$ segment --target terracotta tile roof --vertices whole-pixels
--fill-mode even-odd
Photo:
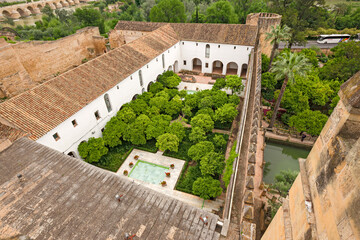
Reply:
[[[4,124],[0,123],[0,140],[4,140],[7,139],[13,142],[18,139],[25,136],[26,134],[24,131],[8,126]]]
[[[38,86],[0,104],[0,117],[14,125],[18,128],[30,134],[31,139],[36,140],[80,110],[89,103],[114,86],[120,81],[133,73],[164,51],[172,46],[179,41],[177,35],[170,25],[164,25],[158,29],[130,43],[105,54]]]
[[[181,41],[182,40],[218,43],[231,44],[251,46],[255,45],[256,36],[257,32],[257,26],[252,25],[236,24],[207,24],[185,23],[170,23],[171,26],[178,35]],[[150,32],[168,23],[137,22],[127,21],[119,21],[115,28],[115,29],[120,30],[143,31]]]
[[[187,204],[133,182],[129,179],[91,165],[81,160],[70,157],[59,152],[27,139],[22,138],[0,153],[0,220],[0,239],[13,239],[12,237],[22,235],[34,239],[124,239],[125,233],[137,236],[133,239],[197,239],[218,240],[220,235],[215,229],[219,217],[204,210],[193,207]],[[200,216],[209,218],[207,226],[200,220]],[[124,195],[119,203],[115,198],[116,194]],[[22,180],[18,179],[17,174],[22,174]]]

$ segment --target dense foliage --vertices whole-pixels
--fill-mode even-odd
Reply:
[[[184,91],[178,91],[176,88],[180,81],[178,76],[173,71],[167,71],[159,76],[156,83],[152,84],[149,92],[145,92],[130,102],[123,105],[116,115],[109,120],[104,129],[102,138],[92,139],[79,145],[78,149],[82,157],[87,161],[98,166],[115,171],[134,147],[155,153],[158,149],[165,152],[164,155],[187,160],[186,165],[176,188],[180,190],[198,195],[206,199],[218,196],[222,191],[219,180],[225,166],[225,154],[227,139],[227,135],[212,133],[215,124],[231,124],[237,114],[236,106],[239,102],[239,97],[235,94],[229,96],[223,91],[215,87],[210,90],[199,91],[193,94],[188,94]],[[217,82],[224,82],[224,88],[229,83],[234,88],[234,92],[238,92],[242,87],[241,79],[236,77]],[[185,125],[190,122],[190,126]]]

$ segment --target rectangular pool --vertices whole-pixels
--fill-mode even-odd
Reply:
[[[263,181],[267,184],[274,183],[275,175],[279,174],[281,170],[290,170],[295,171],[293,170],[299,171],[299,165],[298,158],[304,158],[306,159],[310,151],[309,149],[299,147],[291,146],[284,142],[276,141],[270,140],[272,141],[266,141],[266,146],[264,152],[264,159],[266,163],[270,163],[271,164],[267,167],[268,171],[263,177]]]
[[[170,169],[167,167],[147,162],[141,160],[137,160],[136,164],[134,166],[131,171],[129,175],[129,177],[153,184],[159,184],[164,180],[166,176],[165,172],[166,172]]]

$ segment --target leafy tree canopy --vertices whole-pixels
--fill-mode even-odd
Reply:
[[[334,58],[330,59],[323,67],[319,69],[319,75],[322,80],[328,80],[341,81],[343,82],[347,80],[357,72],[360,70],[360,42],[350,41],[347,43],[340,43],[335,47],[330,50],[334,53]]]
[[[160,0],[160,2],[153,7],[150,12],[150,20],[153,22],[167,22],[174,23],[185,22],[186,20],[185,10],[184,5],[180,0]]]
[[[151,99],[149,103],[152,108],[153,106],[159,109],[161,113],[162,112],[163,112],[166,106],[167,102],[168,102],[166,98],[162,97],[155,97]]]
[[[208,152],[205,156],[201,158],[200,165],[200,169],[203,176],[208,176],[208,175],[212,176],[216,176],[220,175],[223,171],[225,166],[225,159],[223,154],[215,152],[216,151],[210,151],[212,152]]]
[[[235,118],[237,116],[238,112],[233,104],[229,103],[228,103],[219,108],[215,111],[214,119],[222,123],[228,123],[232,122]]]
[[[107,123],[103,132],[103,138],[105,142],[105,146],[106,145],[110,147],[114,147],[121,144],[122,143],[121,138],[123,134],[123,133],[127,127],[127,125],[125,122],[121,121],[116,117],[112,117],[110,121]]]
[[[220,90],[224,88],[225,88],[226,84],[226,82],[224,78],[218,78],[212,88],[214,90]]]
[[[291,117],[290,118],[289,125],[296,128],[299,133],[303,131],[308,133],[312,135],[313,136],[318,136],[326,123],[328,119],[328,118],[324,113],[323,115],[320,111],[316,111],[306,110],[304,111]]]
[[[214,123],[210,116],[207,114],[200,114],[198,115],[197,115],[191,119],[191,126],[194,127],[198,127],[205,131],[206,132],[210,132],[214,127]]]
[[[88,26],[95,26],[99,27],[100,34],[101,33],[105,33],[105,30],[104,19],[100,12],[96,9],[90,8],[77,8],[74,13],[74,17],[75,15],[80,22],[81,22],[83,27]]]
[[[168,150],[174,152],[178,152],[179,140],[177,136],[173,134],[169,133],[164,133],[166,134],[160,135],[157,139],[156,145],[161,151],[165,151]]]
[[[207,9],[206,12],[206,19],[207,23],[238,23],[238,19],[237,15],[236,15],[233,7],[230,3],[230,2],[224,0],[220,0],[211,4]]]
[[[188,155],[192,160],[197,161],[197,162],[201,160],[201,158],[205,156],[208,153],[215,150],[213,143],[209,141],[202,141],[198,143],[190,147],[190,148],[188,151]]]
[[[210,177],[199,177],[193,184],[193,194],[194,194],[206,200],[212,198],[214,198],[222,194],[222,189],[220,185],[220,181],[214,179]]]
[[[171,123],[170,126],[167,127],[166,132],[177,136],[180,142],[183,140],[186,135],[185,128],[181,122],[179,121],[175,121]]]
[[[183,106],[183,103],[180,97],[180,96],[176,95],[178,96],[176,96],[166,104],[165,113],[169,115],[174,116],[179,115]]]
[[[219,134],[216,134],[214,138],[213,137],[213,142],[216,147],[219,148],[224,148],[222,147],[226,146],[227,143],[223,136]]]
[[[283,96],[281,100],[281,106],[286,109],[288,113],[295,114],[301,112],[310,108],[309,105],[308,96],[302,93],[302,91],[298,88],[294,88],[290,89],[288,87],[285,91]],[[275,99],[277,99],[280,92],[280,90],[276,90],[278,91],[275,91]]]
[[[117,118],[121,121],[125,122],[126,123],[133,123],[136,118],[136,114],[131,107],[127,106],[124,106],[117,114]]]
[[[139,99],[136,99],[130,102],[129,105],[137,115],[139,115],[146,112],[149,106],[147,104],[145,100],[137,98]]]
[[[148,140],[154,138],[156,138],[165,133],[166,130],[169,125],[171,120],[171,116],[167,115],[155,115],[151,120],[151,121],[147,127],[145,133],[146,133],[146,137]]]
[[[163,84],[159,82],[154,82],[156,83],[151,84],[149,90],[151,93],[155,94],[163,90],[164,88]]]
[[[226,92],[220,90],[216,91],[214,89],[212,94],[211,97],[213,104],[214,107],[217,108],[221,107],[228,102],[228,97],[226,93]]]
[[[234,93],[239,93],[243,90],[244,86],[242,83],[242,79],[239,76],[235,75],[227,75],[226,78],[226,88],[230,89]]]
[[[78,149],[80,156],[85,159],[86,162],[90,163],[94,163],[99,162],[100,158],[108,152],[108,148],[105,147],[105,143],[103,139],[101,138],[89,138],[88,142],[83,142],[79,144]]]
[[[206,140],[207,136],[206,138],[206,133],[202,128],[198,127],[192,127],[191,129],[191,133],[189,135],[189,140],[194,143],[195,143]]]

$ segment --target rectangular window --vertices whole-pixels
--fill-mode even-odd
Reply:
[[[184,60],[183,63],[183,65],[186,65],[186,60]]]
[[[99,112],[100,111],[96,111],[94,114],[97,120],[99,120],[101,118]]]
[[[198,43],[196,43],[196,46],[198,46]]]
[[[72,120],[72,125],[75,127],[78,125],[76,120],[74,120],[76,119]]]
[[[56,134],[53,134],[53,137],[55,140],[56,141],[60,140],[60,135],[59,137],[58,133],[54,133]]]
[[[182,42],[182,45],[184,45],[184,42]]]
[[[220,45],[218,45],[218,48],[220,48]]]
[[[205,63],[205,67],[208,68],[209,64],[207,63]]]
[[[236,49],[236,46],[234,46],[234,49]]]

